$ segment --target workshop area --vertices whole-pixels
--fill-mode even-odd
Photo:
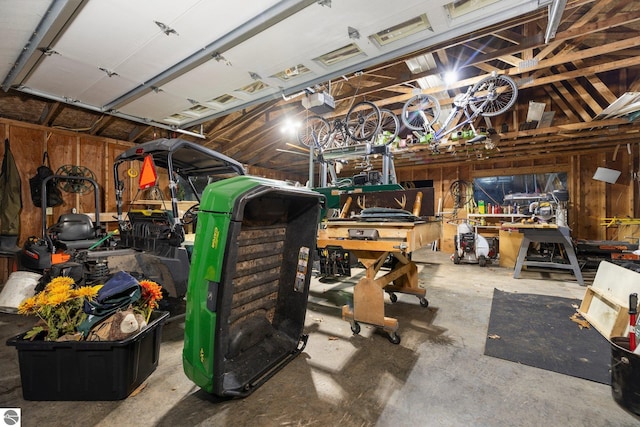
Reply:
[[[422,307],[413,295],[399,295],[398,301],[386,310],[401,323],[402,343],[391,345],[379,329],[364,325],[359,335],[353,335],[348,323],[341,319],[341,305],[351,298],[355,282],[363,275],[363,269],[355,270],[352,278],[341,282],[312,280],[305,324],[309,339],[305,350],[282,370],[245,399],[223,399],[205,392],[188,380],[180,369],[184,329],[183,321],[170,321],[163,326],[159,365],[140,390],[125,400],[109,402],[26,401],[22,400],[15,348],[4,346],[0,348],[3,372],[3,406],[22,407],[23,425],[73,425],[81,417],[96,426],[131,424],[142,426],[197,425],[298,425],[303,426],[324,425],[367,426],[371,425],[446,426],[476,425],[485,426],[532,426],[541,424],[575,426],[634,426],[639,422],[612,399],[610,385],[484,355],[494,288],[509,293],[547,295],[580,302],[585,290],[564,273],[529,272],[514,280],[511,271],[504,268],[489,266],[485,275],[478,275],[478,265],[454,265],[447,254],[422,249],[413,254],[419,269],[420,284],[428,289],[429,308]],[[14,315],[0,314],[2,336],[18,333],[29,326],[27,318],[17,321]],[[586,360],[575,363],[594,364]]]
[[[401,0],[286,0],[235,4],[223,1],[115,0],[7,0],[0,3],[0,372],[0,425],[368,426],[631,426],[640,423],[640,139],[640,3],[621,0]]]

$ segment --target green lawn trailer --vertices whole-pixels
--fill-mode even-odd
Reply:
[[[316,192],[278,181],[248,176],[239,176],[207,185],[201,200],[187,293],[183,365],[186,375],[205,391],[219,396],[240,397],[248,395],[300,353],[305,346],[307,337],[303,332],[312,266],[312,254],[315,249],[322,196]]]

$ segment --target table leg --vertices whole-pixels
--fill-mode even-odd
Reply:
[[[581,271],[572,243],[569,239],[563,246],[567,254],[568,259],[573,269],[574,274],[578,283],[582,286],[584,286],[584,281],[582,276]]]
[[[531,240],[525,235],[522,240],[515,266],[514,271],[513,278],[519,278],[528,250]]]
[[[380,277],[375,277],[388,253],[380,253],[374,254],[369,252],[365,253],[356,254],[366,268],[365,276],[354,287],[353,311],[348,305],[343,306],[342,311],[343,319],[351,322],[351,328],[354,333],[359,333],[360,329],[358,322],[370,324],[381,327],[389,334],[390,341],[396,345],[401,341],[397,333],[398,325],[397,319],[384,316],[384,292],[397,292],[413,294],[420,297],[420,304],[425,308],[428,303],[424,297],[426,290],[418,288],[417,266],[403,254],[393,254],[400,260],[391,271]],[[368,256],[365,260],[362,256]]]

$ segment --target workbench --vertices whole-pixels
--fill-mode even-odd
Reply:
[[[420,221],[411,222],[364,221],[342,220],[332,220],[323,223],[318,233],[317,248],[338,247],[351,251],[365,267],[365,276],[354,286],[353,308],[346,304],[342,308],[342,318],[350,322],[352,331],[357,335],[360,331],[360,322],[382,327],[389,335],[389,340],[396,345],[400,342],[397,319],[384,316],[384,292],[389,293],[392,303],[398,299],[395,293],[403,293],[415,295],[419,298],[421,306],[427,307],[426,290],[418,286],[417,265],[409,258],[412,252],[440,238],[441,223]],[[390,254],[398,261],[386,274],[376,277]]]
[[[518,253],[513,278],[519,278],[523,266],[534,266],[539,267],[572,270],[578,283],[584,287],[584,282],[574,249],[570,234],[569,228],[564,226],[559,226],[555,224],[503,223],[502,229],[516,230],[524,235]],[[525,259],[531,242],[550,243],[555,243],[561,245],[567,257],[569,264],[550,261],[533,261]]]

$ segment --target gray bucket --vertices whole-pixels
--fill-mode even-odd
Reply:
[[[25,299],[34,295],[36,286],[42,275],[37,273],[24,271],[12,272],[0,293],[0,312],[9,313],[17,313],[17,309],[20,303]]]

